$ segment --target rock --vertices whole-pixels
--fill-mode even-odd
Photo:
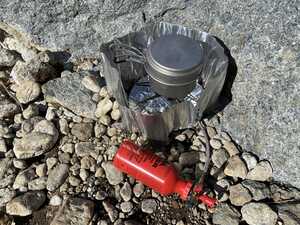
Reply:
[[[102,163],[101,167],[102,166],[105,172],[106,176],[106,177],[108,181],[111,185],[116,185],[122,182],[123,180],[123,173],[116,169],[112,163],[111,161],[107,161],[103,163]]]
[[[7,148],[5,140],[2,138],[0,138],[0,152],[5,152],[3,153],[7,152]]]
[[[120,194],[123,200],[125,201],[129,201],[131,199],[132,195],[132,190],[130,184],[127,182],[126,181],[120,190]]]
[[[16,194],[15,190],[8,188],[3,188],[5,189],[0,189],[0,207],[3,207],[16,196]]]
[[[300,193],[299,189],[298,189],[294,187],[288,186],[284,186],[277,183],[271,183],[270,188],[272,197],[274,200],[276,202],[284,200],[297,199],[299,199],[300,197]]]
[[[52,191],[56,190],[57,188],[61,186],[68,176],[68,172],[69,166],[65,164],[59,164],[49,171],[49,173],[47,183],[47,190]]]
[[[129,213],[133,208],[133,204],[130,202],[122,202],[120,205],[120,207],[122,211],[122,212],[127,213]]]
[[[218,205],[213,215],[212,220],[214,224],[221,225],[238,225],[240,220],[240,213],[235,208],[231,206],[226,203],[222,203]]]
[[[60,206],[61,205],[63,200],[62,199],[59,195],[56,195],[52,196],[49,202],[49,205],[54,206]]]
[[[249,170],[253,169],[257,164],[257,160],[255,156],[251,153],[247,152],[243,152],[242,155],[243,160],[245,161],[248,169]]]
[[[114,206],[107,201],[103,201],[102,204],[106,212],[107,212],[111,222],[113,222],[117,220],[118,218],[119,213],[118,212]]]
[[[211,147],[215,149],[220,149],[222,146],[222,144],[220,140],[216,139],[211,139],[210,142]]]
[[[13,68],[10,75],[18,85],[23,85],[21,84],[25,81],[34,81],[39,83],[43,83],[58,76],[57,72],[53,66],[49,63],[50,61],[50,57],[47,52],[40,52],[40,53],[30,60],[26,62],[24,62],[18,61]]]
[[[99,122],[104,125],[109,126],[111,122],[111,117],[107,115],[104,115],[99,118]]]
[[[14,140],[14,146],[13,150],[15,154],[18,159],[23,159],[35,157],[40,155],[46,152],[52,148],[56,142],[58,138],[58,132],[54,125],[54,124],[49,121],[45,120],[43,120],[35,124],[34,129],[32,132],[25,135],[22,138]]]
[[[233,156],[239,154],[239,150],[238,149],[234,143],[229,141],[223,141],[223,145],[224,149],[226,149],[230,156]]]
[[[80,169],[79,175],[82,180],[85,181],[86,181],[89,176],[89,175],[88,171],[84,169]]]
[[[96,93],[98,93],[100,90],[100,85],[98,83],[96,78],[94,77],[96,76],[88,75],[83,78],[81,82],[83,83],[81,84],[85,86],[84,87]]]
[[[47,177],[40,177],[38,178],[37,178],[33,180],[31,180],[28,184],[28,189],[31,190],[41,190],[46,189],[47,183]]]
[[[276,213],[267,205],[264,203],[249,203],[245,205],[241,208],[242,217],[249,225],[275,225],[278,217]]]
[[[18,58],[17,54],[7,49],[3,48],[0,45],[0,67],[12,67],[17,61],[19,57]]]
[[[93,143],[89,142],[80,142],[75,144],[75,152],[77,156],[82,157],[90,155],[90,153],[95,151],[95,145]]]
[[[39,209],[42,206],[46,199],[46,196],[44,192],[40,191],[31,191],[17,197],[11,200],[6,206],[6,211],[9,215],[20,216],[26,216],[30,215],[35,211]]]
[[[31,46],[26,42],[24,44],[24,41],[18,40],[12,37],[6,37],[4,40],[4,44],[6,45],[8,49],[13,50],[21,54],[23,60],[28,61],[36,57],[37,53],[37,49],[36,49]]]
[[[226,150],[225,151],[222,147],[221,149],[213,151],[212,156],[212,161],[217,168],[221,168],[226,161],[228,160],[229,156],[229,155]]]
[[[237,156],[231,156],[233,157],[229,158],[228,163],[224,171],[224,174],[228,176],[237,177],[239,177],[243,179],[246,177],[247,173],[247,168],[245,164],[240,158],[240,157],[236,155]]]
[[[271,193],[269,187],[265,184],[264,183],[250,180],[246,180],[241,183],[244,187],[248,189],[253,197],[254,200],[257,201],[264,199],[269,198],[271,197]]]
[[[110,137],[116,136],[117,134],[117,129],[113,127],[109,128],[107,130],[107,135]]]
[[[106,128],[103,124],[96,123],[94,127],[94,129],[95,137],[99,138],[103,135],[105,134],[107,129]]]
[[[0,119],[7,118],[11,118],[20,111],[20,109],[18,105],[14,103],[7,99],[1,99],[0,97]]]
[[[19,189],[23,187],[27,187],[28,183],[36,177],[35,171],[34,168],[29,168],[23,171],[19,172],[15,179],[13,186],[14,189]]]
[[[17,87],[16,93],[16,97],[21,103],[25,104],[30,102],[34,100],[39,96],[41,92],[41,88],[39,84],[37,82],[31,81],[23,81],[22,84]]]
[[[8,170],[11,166],[12,164],[12,160],[8,158],[3,158],[1,159],[0,160],[0,179],[2,179]]]
[[[49,171],[57,164],[58,160],[58,159],[54,157],[51,157],[46,159],[46,163],[48,171]]]
[[[141,203],[141,208],[142,212],[149,214],[151,214],[156,211],[157,207],[157,203],[156,200],[152,199],[144,199]]]
[[[180,134],[176,136],[175,139],[181,142],[185,141],[186,139],[186,135],[184,134]]]
[[[40,165],[36,166],[36,170],[35,171],[38,176],[41,177],[45,176],[47,172],[47,167],[45,163],[41,163],[43,164],[38,164]]]
[[[278,214],[280,218],[284,223],[284,225],[298,225],[300,220],[300,204],[298,203],[295,204],[291,203],[285,203],[277,205],[278,213]]]
[[[107,97],[105,98],[98,103],[97,108],[95,114],[97,118],[99,118],[105,115],[112,109],[113,105],[112,101],[108,98],[110,97]]]
[[[139,182],[135,184],[133,188],[133,192],[135,196],[139,198],[144,192],[145,187],[144,186],[142,183]]]
[[[190,152],[185,152],[181,153],[179,157],[179,161],[180,165],[185,166],[193,165],[200,161],[200,155],[201,153],[197,151],[188,151]]]
[[[269,180],[272,176],[273,171],[271,165],[268,161],[265,160],[260,162],[251,170],[250,170],[247,176],[247,179],[259,181],[265,181]]]
[[[95,167],[96,163],[96,160],[93,158],[88,156],[84,156],[81,160],[80,162],[81,166],[81,168],[89,170],[93,167]]]
[[[77,187],[81,182],[81,180],[73,176],[69,176],[69,182],[71,186]]]
[[[75,136],[80,140],[82,141],[86,141],[90,138],[92,137],[93,133],[93,124],[91,123],[77,123],[76,125],[75,123],[71,130],[71,133]]]
[[[22,114],[23,114],[24,119],[29,119],[31,118],[39,115],[39,108],[36,104],[32,104],[30,105],[24,110]]]
[[[121,117],[121,111],[118,109],[113,109],[110,115],[111,115],[111,118],[116,121],[118,121]]]
[[[210,139],[213,139],[216,135],[217,133],[215,128],[213,127],[208,126],[206,127],[207,133]]]
[[[63,118],[62,117],[59,121],[59,128],[61,133],[67,135],[69,132],[69,128],[67,120]]]
[[[111,160],[112,160],[118,150],[118,147],[116,146],[111,146],[111,148],[110,146],[106,152],[107,156],[108,154],[108,159]]]
[[[61,105],[69,109],[78,115],[89,118],[95,118],[94,114],[96,109],[96,103],[92,101],[92,96],[93,92],[81,85],[81,82],[84,77],[84,75],[76,73],[72,73],[72,74],[59,78],[51,80],[42,86],[42,91],[44,94],[45,100],[48,102]]]
[[[14,182],[15,178],[15,176],[16,175],[12,174],[10,175],[9,175],[4,178],[0,180],[0,189],[2,188],[11,187]]]
[[[236,206],[242,206],[246,203],[250,202],[252,198],[250,193],[248,189],[244,187],[240,184],[236,184],[238,185],[231,186],[229,189],[229,194],[230,192],[229,198],[232,204]]]
[[[103,87],[102,87],[99,93],[99,95],[103,98],[107,97],[108,95],[108,91],[106,86],[105,86]]]
[[[50,225],[64,225],[68,224],[81,225],[89,225],[92,219],[94,213],[94,209],[95,205],[92,201],[81,198],[66,198],[60,208],[58,209],[54,218]]]

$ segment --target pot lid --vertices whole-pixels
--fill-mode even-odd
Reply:
[[[175,79],[177,78],[183,82],[189,82],[195,80],[199,73],[201,69],[203,60],[203,49],[200,43],[188,37],[181,35],[166,35],[160,37],[151,43],[148,49],[147,54],[147,62],[152,72],[150,72],[149,76],[154,76],[154,79],[163,80]]]

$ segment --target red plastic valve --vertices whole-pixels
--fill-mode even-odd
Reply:
[[[187,200],[191,191],[193,185],[191,180],[184,180],[179,177],[176,170],[172,165],[165,162],[161,158],[150,151],[145,149],[142,149],[138,146],[130,141],[126,140],[121,144],[113,160],[114,166],[123,172],[135,178],[162,195],[169,195],[175,193],[179,194],[182,200]],[[195,194],[197,199],[205,204],[209,207],[213,207],[217,203],[216,199],[210,197],[206,195],[202,195],[202,188],[200,185],[196,185],[193,189],[193,194]]]

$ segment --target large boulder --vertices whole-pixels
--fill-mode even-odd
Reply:
[[[57,2],[53,0],[46,1],[38,0],[34,1],[2,0],[2,6],[0,10],[0,27],[20,39],[31,38],[34,47],[39,45],[52,50],[69,50],[74,56],[99,57],[99,48],[102,43],[111,39],[115,36],[120,36],[140,28],[145,22],[162,20],[184,25],[211,33],[219,37],[231,51],[231,55],[235,58],[238,71],[232,88],[233,102],[226,108],[222,120],[222,127],[227,129],[242,147],[270,160],[274,170],[275,179],[280,181],[289,182],[300,187],[299,167],[295,167],[300,158],[300,154],[298,150],[299,142],[299,114],[300,104],[298,99],[299,89],[299,65],[297,65],[299,32],[297,28],[297,6],[295,1],[257,1],[253,0],[236,2],[231,0],[214,2],[208,1],[183,1],[177,0],[159,1],[149,0],[99,1],[89,0],[80,2],[76,1],[65,1]],[[47,14],[43,12],[47,7]]]

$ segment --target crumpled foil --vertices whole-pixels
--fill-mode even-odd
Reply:
[[[185,35],[204,44],[204,53],[205,59],[202,72],[199,76],[199,83],[191,93],[182,100],[170,100],[153,92],[148,82],[148,79],[142,63],[132,61],[116,62],[115,58],[116,54],[115,49],[111,47],[115,40],[101,45],[101,55],[103,62],[103,74],[106,80],[108,88],[119,103],[122,115],[122,122],[127,129],[134,132],[141,132],[145,138],[160,141],[168,141],[169,132],[175,130],[193,127],[197,121],[201,119],[204,111],[211,107],[217,100],[222,89],[226,76],[228,64],[228,59],[224,52],[224,49],[213,36],[207,33],[187,28],[183,26],[162,22],[147,25],[138,32],[134,32],[122,37],[117,38],[118,43],[128,45],[138,49],[144,53],[150,43],[162,35],[173,34]]]

